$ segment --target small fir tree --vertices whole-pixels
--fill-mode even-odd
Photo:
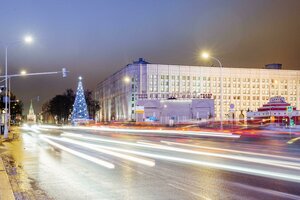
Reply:
[[[82,79],[83,78],[79,77],[78,86],[77,88],[75,101],[73,107],[72,115],[71,120],[72,124],[76,124],[78,122],[87,122],[89,117],[87,107],[82,83]]]

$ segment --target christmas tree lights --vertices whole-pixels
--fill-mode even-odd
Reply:
[[[89,117],[88,113],[87,106],[84,93],[82,82],[82,77],[79,77],[78,85],[76,93],[75,101],[73,107],[72,115],[71,120],[72,124],[83,123],[89,122],[88,121]]]

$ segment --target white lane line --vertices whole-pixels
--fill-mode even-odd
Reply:
[[[131,170],[139,174],[140,175],[144,175],[144,173],[140,171],[135,169],[136,168],[131,167],[124,163],[118,163],[118,165],[122,166],[122,167],[127,169],[130,170]]]
[[[290,160],[299,161],[300,163],[300,159],[291,157],[288,157],[276,155],[265,154],[261,153],[251,152],[241,151],[237,150],[227,149],[212,147],[202,146],[198,145],[186,144],[174,142],[168,141],[159,141],[162,143],[170,145],[170,144],[173,145],[183,146],[199,148],[214,150],[224,151],[229,152],[237,153],[251,155],[255,155],[267,157],[279,158],[280,159]]]
[[[176,189],[182,190],[183,191],[187,191],[185,189],[179,186],[174,185],[169,183],[168,185]]]
[[[278,191],[264,188],[261,188],[253,186],[243,184],[239,183],[230,182],[228,183],[234,187],[232,188],[242,188],[247,190],[251,190],[257,192],[263,193],[274,196],[278,197],[282,197],[286,199],[299,200],[300,198],[300,196],[288,193]]]
[[[180,187],[180,186],[169,183],[168,184],[168,185],[176,189],[181,190],[185,192],[189,193],[193,195],[201,198],[205,200],[210,200],[210,198],[205,197],[201,195],[187,190],[182,187]]]
[[[130,155],[126,155],[118,152],[114,152],[106,149],[101,149],[98,147],[97,149],[93,144],[87,145],[87,143],[82,142],[66,138],[59,138],[51,136],[43,136],[54,140],[56,140],[61,141],[77,145],[81,146],[85,148],[89,149],[106,154],[120,158],[134,162],[145,165],[151,167],[155,166],[155,161],[143,158],[135,157]]]
[[[43,136],[40,136],[41,140],[45,141],[46,142],[55,147],[67,152],[73,155],[84,159],[95,163],[102,166],[110,169],[114,169],[116,167],[113,164],[103,160],[97,159],[99,158],[92,157],[77,151],[71,149],[59,144],[52,141]]]

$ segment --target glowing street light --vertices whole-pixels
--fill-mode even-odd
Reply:
[[[28,44],[34,43],[33,42],[33,37],[30,35],[28,35],[24,37],[24,42]]]
[[[5,48],[5,110],[4,127],[4,138],[8,138],[8,111],[9,113],[8,108],[8,77],[8,47],[11,45],[15,45],[24,42],[27,44],[29,44],[33,42],[33,40],[32,36],[27,35],[26,37],[25,35],[23,42],[21,39],[21,41],[6,43]]]
[[[211,56],[210,54],[206,52],[202,52],[201,57],[204,59],[212,59],[218,62],[219,63],[220,71],[220,93],[221,91],[220,98],[220,124],[222,129],[223,127],[223,72],[222,74],[223,68],[222,64],[219,59],[216,58]]]
[[[124,80],[125,83],[129,83],[130,81],[130,77],[126,76],[125,76],[123,80]]]
[[[27,71],[25,70],[23,70],[19,73],[22,75],[26,75],[27,73]]]
[[[201,55],[202,58],[207,59],[211,56],[206,52],[203,52]]]

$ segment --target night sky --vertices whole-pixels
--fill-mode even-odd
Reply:
[[[63,79],[60,75],[33,77],[24,77],[12,79],[12,91],[25,103],[26,113],[30,99],[40,95],[41,101],[33,105],[39,109],[43,103],[55,95],[61,93],[67,88],[76,89],[78,76],[83,76],[84,87],[93,90],[99,82],[125,65],[141,57],[152,63],[193,65],[212,65],[199,59],[199,52],[203,49],[209,50],[216,57],[220,59],[225,67],[245,67],[262,68],[264,64],[277,62],[282,63],[285,69],[300,69],[300,0],[6,0],[0,0],[0,42],[5,43],[21,39],[25,34],[30,33],[35,37],[35,43],[29,46],[22,45],[9,47],[8,54],[9,74],[17,73],[22,69],[32,72],[57,71],[64,67],[71,71],[68,77]],[[4,47],[1,45],[0,54],[1,74],[4,75]]]

